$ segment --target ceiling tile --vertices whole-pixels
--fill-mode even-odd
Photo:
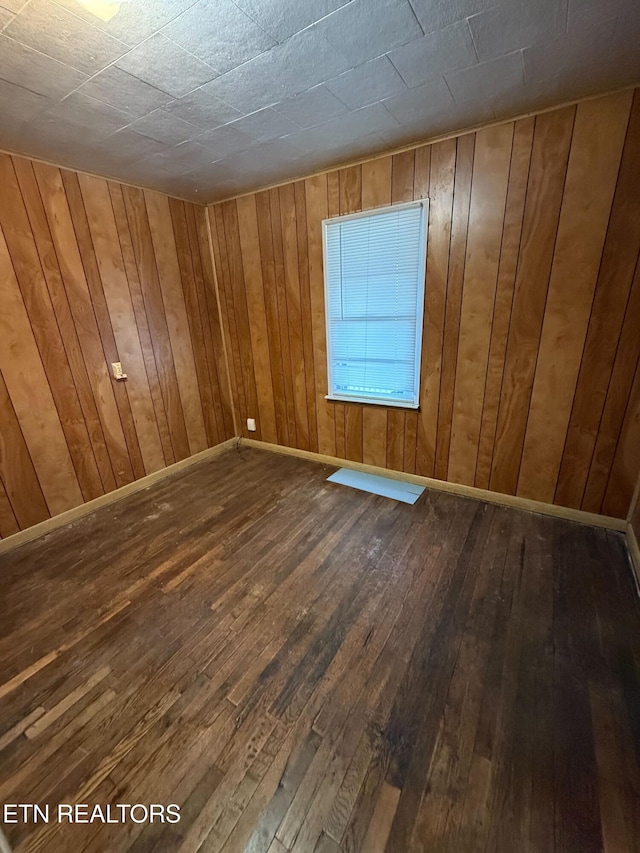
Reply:
[[[275,40],[246,15],[230,0],[201,0],[162,30],[163,34],[183,47],[213,67],[221,74],[264,52],[275,44]]]
[[[266,141],[287,135],[298,128],[295,124],[271,108],[266,108],[243,117],[227,125],[232,129],[237,130],[257,141]]]
[[[223,100],[245,113],[251,113],[263,107],[273,105],[285,99],[304,91],[348,69],[351,64],[338,53],[315,28],[311,27],[288,40],[285,44],[280,45],[221,76],[203,88],[208,93]]]
[[[198,142],[210,148],[214,154],[213,160],[219,160],[239,151],[246,150],[251,145],[252,139],[238,130],[233,128],[229,124],[221,127],[211,130],[197,137]]]
[[[526,0],[502,0],[501,4],[469,18],[469,25],[479,59],[483,61],[497,57],[525,47],[543,42],[561,35],[565,29],[567,10],[567,0],[537,0],[533,2]]]
[[[125,112],[136,119],[171,101],[171,96],[155,88],[115,66],[111,66],[90,79],[80,88],[79,92],[101,101]]]
[[[160,34],[157,34],[121,58],[117,64],[119,67],[149,84],[175,97],[180,97],[214,79],[218,75],[215,70]]]
[[[38,52],[24,46],[2,34],[0,38],[0,66],[3,79],[36,93],[44,95],[52,99],[57,100],[76,88],[86,80],[86,75]]]
[[[394,47],[421,36],[423,32],[407,0],[353,0],[353,2],[343,7],[316,24],[317,28],[338,51],[354,65],[358,65],[387,52]]]
[[[24,6],[25,0],[2,0],[2,2],[0,5],[3,9],[8,11],[12,13],[18,13],[23,6]]]
[[[284,41],[292,35],[309,26],[352,0],[318,0],[312,3],[299,0],[236,0],[238,6],[242,9],[266,31],[280,42]]]
[[[5,8],[0,7],[0,31],[15,17],[15,13]]]
[[[129,126],[131,130],[167,145],[175,145],[195,137],[201,131],[193,125],[160,109],[159,109],[135,121]]]
[[[237,181],[232,179],[223,181],[216,181],[213,186],[207,182],[203,185],[207,188],[206,193],[202,193],[207,204],[237,195],[242,192],[242,185]]]
[[[38,116],[23,126],[30,147],[23,152],[68,165],[76,154],[85,156],[94,155],[93,171],[100,172],[99,144],[109,135],[101,125],[92,125],[85,128],[80,132],[77,124],[65,120],[49,111]],[[64,155],[64,161],[60,158]]]
[[[181,98],[173,101],[163,108],[168,112],[203,129],[213,128],[223,125],[240,117],[242,113],[223,101],[208,94],[202,89],[198,89]]]
[[[0,28],[17,9],[25,8],[10,30],[39,49],[33,50],[5,32],[0,37],[0,147],[203,201],[216,195],[218,184],[231,194],[338,165],[383,150],[635,83],[640,79],[640,4],[635,0],[365,0],[167,0],[131,0],[107,23],[92,16],[75,0],[0,0]],[[115,64],[102,68],[116,45]],[[134,49],[119,56],[125,45]]]
[[[442,77],[437,77],[420,86],[407,91],[403,94],[391,98],[384,101],[385,107],[396,119],[401,125],[411,123],[418,117],[425,117],[430,118],[442,111],[449,111],[454,103],[451,93]]]
[[[608,0],[604,2],[600,0],[568,0],[567,31],[571,32],[574,28],[591,27],[601,21],[603,22],[622,13],[629,4],[629,0]]]
[[[319,126],[292,134],[288,139],[299,147],[305,152],[342,150],[345,146],[368,135],[397,127],[398,123],[381,103],[376,103],[333,119]]]
[[[5,34],[57,60],[88,74],[93,74],[118,58],[128,50],[128,46],[87,23],[49,0],[30,0],[23,10],[5,30]]]
[[[145,0],[122,3],[118,12],[111,20],[105,22],[100,20],[76,0],[54,0],[57,4],[65,7],[73,13],[94,26],[131,46],[137,45],[178,16],[186,9],[193,5],[194,0]]]
[[[47,113],[53,119],[68,123],[101,136],[107,136],[127,125],[131,119],[126,113],[76,91],[60,102],[51,107]]]
[[[480,63],[470,68],[445,74],[446,81],[455,100],[459,104],[480,100],[491,101],[499,99],[523,87],[524,83],[522,52],[518,51],[490,61]]]
[[[596,31],[588,32],[581,27],[565,34],[560,38],[527,48],[523,49],[524,76],[525,82],[529,84],[547,80],[572,71],[588,74],[590,69],[597,70],[601,63],[606,62],[611,50],[616,22],[615,17],[608,20],[600,21]]]
[[[344,103],[333,95],[325,86],[321,84],[307,91],[279,103],[273,108],[279,113],[291,121],[303,128],[313,127],[348,111]]]
[[[425,82],[434,76],[450,70],[465,68],[477,63],[477,57],[466,21],[462,21],[451,25],[436,33],[431,33],[391,52],[389,58],[408,86],[413,87]]]
[[[640,78],[640,4],[636,3],[627,8],[618,16],[613,37],[611,61],[613,61],[629,82],[637,82]]]
[[[32,119],[39,114],[47,110],[53,104],[48,98],[17,86],[13,84],[0,79],[0,112],[2,116],[3,124],[12,123],[18,124]]]
[[[329,81],[324,85],[350,109],[356,109],[406,91],[407,86],[392,64],[386,56],[380,56]]]
[[[118,131],[108,138],[109,144],[115,152],[126,158],[134,157],[137,161],[151,156],[173,148],[174,146],[162,143],[136,132],[129,127],[126,127]]]
[[[175,165],[182,168],[183,173],[206,167],[212,164],[213,160],[212,151],[207,147],[195,141],[187,141],[171,148],[165,148],[165,150],[154,155],[153,159]]]
[[[432,33],[458,21],[464,20],[468,17],[494,5],[498,0],[410,0],[411,4],[425,34]]]
[[[405,121],[399,129],[384,131],[379,133],[389,146],[395,147],[412,143],[476,126],[495,120],[495,113],[491,103],[485,99],[460,105],[453,103],[447,107],[427,113],[414,112],[413,117],[407,116]]]

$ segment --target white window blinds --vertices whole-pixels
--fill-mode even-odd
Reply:
[[[329,389],[328,398],[332,399],[417,408],[418,404],[426,249],[427,200],[327,220],[323,222],[324,263]]]

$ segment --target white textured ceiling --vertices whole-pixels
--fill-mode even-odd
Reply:
[[[92,15],[75,0],[0,0],[0,148],[207,202],[444,133],[640,82],[640,2],[635,0],[289,0],[130,0],[107,24]]]

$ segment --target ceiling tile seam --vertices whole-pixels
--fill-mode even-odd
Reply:
[[[270,38],[275,40],[276,44],[280,43],[277,38],[270,33],[247,11],[243,9],[237,4],[236,0],[231,0],[232,3],[240,13],[247,17],[248,19],[266,35]],[[262,53],[267,52],[263,51]]]
[[[61,103],[70,96],[79,92],[83,86],[89,83],[102,73],[107,70],[113,67],[117,67],[118,63],[125,57],[157,35],[157,31],[141,41],[136,45],[132,47],[113,61],[108,63],[93,74],[89,76],[77,87],[66,94],[61,100],[55,103]],[[172,94],[162,89],[158,86],[147,83],[160,92],[173,98],[176,99]],[[124,71],[130,76],[143,83],[147,82],[128,71],[124,69],[119,69]],[[200,60],[188,51],[179,45],[176,45],[179,47],[192,57],[200,62],[203,60]],[[219,72],[211,66],[203,62],[206,65],[219,76]],[[196,87],[185,94],[190,94],[197,89],[202,87]],[[152,110],[143,116],[139,116],[138,118],[142,118],[156,110]],[[162,36],[168,41],[171,41],[166,36]],[[100,101],[101,103],[105,102]],[[46,54],[42,54],[47,56]]]
[[[423,38],[426,34],[425,31],[420,21],[417,16],[412,4],[409,0],[407,0],[407,4],[412,14],[415,21],[418,26]]]
[[[70,91],[61,99],[53,102],[53,105],[60,103],[65,100],[71,95],[77,92],[85,85],[93,80],[93,79],[106,70],[118,65],[116,64],[121,61],[124,57],[129,55],[133,51],[153,38],[157,34],[161,31],[160,30],[156,30],[148,36],[132,46],[126,45],[129,49],[112,61],[106,64],[93,74],[87,75],[87,79],[85,80],[78,86],[74,89]],[[166,24],[161,28],[163,28],[174,21],[177,18],[185,12],[188,11],[200,2],[200,0],[196,0],[193,4],[186,9],[183,10]],[[79,20],[85,23],[88,23],[91,27],[95,29],[100,33],[104,33],[104,31],[97,28],[92,24],[73,12],[66,10],[75,17]],[[54,59],[54,61],[60,61],[55,59],[55,58],[43,53],[40,51],[35,51],[50,59]],[[166,92],[158,87],[154,86],[153,88],[155,88],[159,91],[172,97],[171,93]],[[207,63],[202,63],[213,69],[218,76],[221,76],[218,71],[211,66]],[[136,79],[142,82],[146,82],[143,81],[135,75],[127,71],[128,74]],[[202,62],[202,60],[200,60],[188,51],[179,45],[178,46],[180,47],[192,56],[199,61]],[[56,2],[56,0],[51,0],[57,5],[61,8],[65,9],[67,8]],[[27,3],[25,3],[25,7],[31,1],[27,0]],[[163,35],[163,39],[164,38],[170,41],[167,37]],[[28,49],[35,50],[34,48],[30,48]],[[66,65],[66,63],[62,63],[60,64]],[[71,65],[66,67],[72,67]],[[201,87],[195,87],[196,89]],[[190,92],[186,94],[192,94]],[[79,73],[84,73],[83,71]],[[122,42],[120,43],[127,44]],[[17,42],[21,44],[23,43]],[[196,91],[195,90],[190,91]]]
[[[474,16],[470,16],[465,18],[466,27],[470,37],[472,46],[476,57],[477,63],[480,64],[480,58],[476,43],[474,38],[472,29],[470,25],[470,18]]]
[[[98,27],[90,21],[80,15],[57,0],[50,0],[57,6],[72,15],[79,20],[96,30],[100,33],[110,35],[107,31]],[[163,28],[174,22],[179,17],[189,11],[201,1],[195,0],[191,5],[183,9],[171,19],[161,26]],[[145,42],[160,30],[157,29],[146,38],[131,46],[133,48]],[[18,14],[22,12],[26,6],[30,4],[31,0],[26,0],[26,2]],[[116,38],[114,35],[112,38]],[[117,40],[122,41],[122,39]]]

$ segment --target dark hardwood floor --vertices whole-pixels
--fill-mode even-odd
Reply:
[[[50,805],[50,822],[9,824],[4,831],[18,851],[225,851],[318,853],[393,851],[620,853],[640,849],[640,609],[620,534],[428,491],[413,507],[325,482],[327,466],[241,446],[0,557],[0,803]],[[60,804],[180,804],[180,823],[57,824],[54,809]]]

